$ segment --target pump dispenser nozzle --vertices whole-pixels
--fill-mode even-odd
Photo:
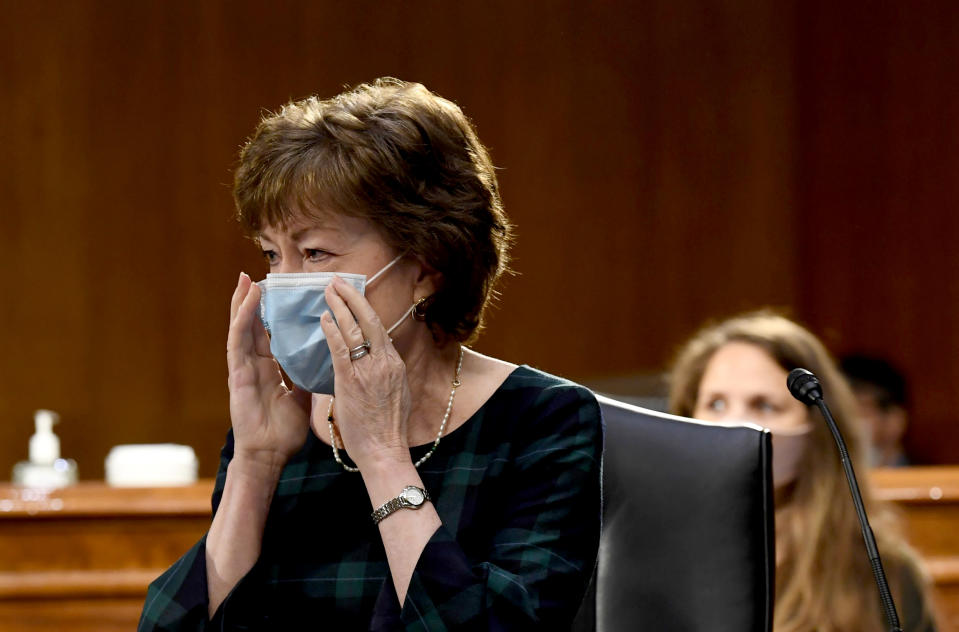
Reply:
[[[60,443],[59,439],[52,429],[53,425],[59,421],[59,415],[53,411],[42,409],[36,411],[34,416],[35,426],[35,434],[31,436],[29,443],[29,459],[31,463],[42,465],[52,465],[60,456]]]
[[[17,463],[13,470],[13,483],[30,487],[51,488],[61,487],[75,483],[77,479],[77,466],[74,460],[60,458],[60,440],[53,430],[53,426],[59,422],[59,415],[55,412],[44,408],[34,412],[35,432],[29,439],[29,460]]]

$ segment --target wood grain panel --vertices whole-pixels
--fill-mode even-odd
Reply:
[[[0,132],[9,150],[0,155],[4,208],[0,238],[10,254],[3,269],[10,282],[0,315],[0,340],[10,361],[0,365],[0,475],[25,454],[32,409],[46,406],[62,412],[63,453],[78,460],[82,478],[100,478],[108,447],[116,443],[170,441],[192,444],[200,457],[200,475],[211,475],[228,424],[223,353],[228,299],[240,269],[261,275],[264,269],[232,223],[229,183],[237,149],[263,110],[311,93],[331,95],[344,86],[388,74],[420,81],[464,105],[500,166],[505,203],[518,225],[517,275],[508,281],[480,350],[579,379],[659,367],[678,340],[707,314],[793,298],[791,224],[793,141],[792,23],[775,7],[610,3],[431,2],[381,5],[375,15],[333,2],[151,2],[6,3],[0,57],[5,74]]]
[[[39,490],[0,484],[0,630],[7,632],[52,632],[66,630],[109,632],[134,629],[142,609],[147,586],[183,554],[206,532],[210,523],[210,497],[214,481],[207,479],[191,486],[163,488],[115,488],[89,481],[64,490]]]
[[[801,49],[798,72],[802,158],[800,167],[803,238],[800,244],[802,263],[800,312],[839,352],[860,350],[884,355],[902,368],[911,384],[913,423],[908,433],[908,447],[919,462],[955,462],[959,456],[959,426],[955,422],[959,379],[959,251],[953,245],[959,234],[959,126],[956,122],[959,108],[959,4],[933,1],[914,8],[897,2],[870,6],[866,21],[858,3],[805,3],[797,24]]]
[[[224,360],[227,303],[239,270],[261,275],[264,269],[233,223],[229,186],[237,149],[265,107],[389,74],[420,81],[464,105],[498,165],[506,207],[518,225],[515,268],[478,350],[582,380],[657,372],[680,343],[705,319],[770,304],[787,308],[829,335],[838,349],[877,344],[903,363],[916,387],[916,422],[910,440],[925,460],[946,460],[959,442],[951,420],[959,311],[954,249],[942,245],[956,230],[955,82],[945,81],[959,56],[953,11],[941,2],[903,16],[892,8],[880,9],[863,25],[854,9],[780,0],[770,3],[640,3],[438,2],[383,4],[372,13],[344,3],[285,0],[265,5],[251,0],[33,3],[0,0],[5,19],[0,27],[0,137],[1,245],[6,288],[0,303],[0,478],[25,454],[32,410],[45,406],[62,412],[63,453],[78,460],[82,478],[101,478],[108,447],[120,443],[172,441],[195,446],[202,476],[211,476],[228,423]],[[809,214],[830,228],[815,240],[797,236],[796,228]]]
[[[67,489],[44,493],[0,484],[0,629],[10,632],[43,631],[132,629],[139,616],[147,585],[187,550],[209,526],[209,498],[214,481],[206,480],[189,487],[120,489],[89,482]],[[953,536],[959,526],[959,467],[912,468],[871,471],[868,478],[879,498],[896,504],[902,513],[908,535],[933,580],[942,631],[959,627],[959,543]]]
[[[879,499],[895,503],[901,512],[908,541],[920,554],[922,563],[933,584],[940,630],[959,630],[959,541],[955,536],[959,528],[959,467],[940,467],[915,467],[873,470],[869,476]]]
[[[143,603],[142,596],[135,599],[114,598],[97,600],[83,599],[65,599],[57,601],[56,608],[45,602],[27,600],[11,602],[0,602],[0,628],[6,632],[61,632],[65,629],[75,632],[129,632],[134,629],[139,618]]]

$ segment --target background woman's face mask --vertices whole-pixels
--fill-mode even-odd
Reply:
[[[739,418],[730,420],[724,420],[725,423],[739,423],[755,425],[767,428],[771,432],[773,453],[772,458],[772,471],[774,487],[779,488],[794,482],[800,474],[800,468],[809,446],[813,424],[808,424],[800,427],[784,429],[780,428],[771,428],[766,424],[756,420]]]
[[[321,314],[329,310],[324,291],[336,275],[362,293],[404,256],[399,255],[370,278],[360,274],[322,272],[312,273],[271,273],[258,284],[261,290],[260,317],[270,336],[270,347],[272,354],[295,385],[309,392],[332,394],[334,383],[333,365],[329,346],[320,323]],[[412,311],[412,307],[388,330],[389,334],[404,321]]]
[[[773,457],[772,462],[774,487],[778,488],[794,482],[800,474],[799,469],[809,445],[813,428],[812,423],[803,427],[786,430],[776,429],[772,430]]]

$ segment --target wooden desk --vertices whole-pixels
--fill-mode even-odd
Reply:
[[[104,484],[89,482],[61,490],[41,491],[0,484],[0,631],[5,632],[98,632],[129,631],[135,630],[148,584],[196,542],[209,527],[212,481],[207,480],[191,486],[172,488],[111,488]]]
[[[871,480],[879,498],[896,503],[902,511],[909,540],[922,556],[923,564],[933,579],[940,616],[941,632],[959,631],[959,466],[938,466],[934,467],[916,467],[873,470]]]
[[[196,542],[209,527],[212,481],[207,480],[185,488],[111,488],[101,483],[83,483],[71,488],[47,492],[0,485],[0,632],[128,632],[135,629],[148,584]],[[917,467],[874,471],[871,478],[879,498],[895,502],[902,510],[911,540],[935,582],[938,603],[943,617],[941,632],[959,631],[959,467]]]

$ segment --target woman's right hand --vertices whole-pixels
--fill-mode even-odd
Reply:
[[[231,303],[231,317],[227,346],[227,359],[229,374],[230,410],[234,436],[234,459],[266,467],[277,475],[290,457],[303,446],[309,428],[310,394],[296,387],[291,390],[284,384],[279,366],[270,350],[270,341],[259,317],[260,289],[245,273],[241,273]]]

